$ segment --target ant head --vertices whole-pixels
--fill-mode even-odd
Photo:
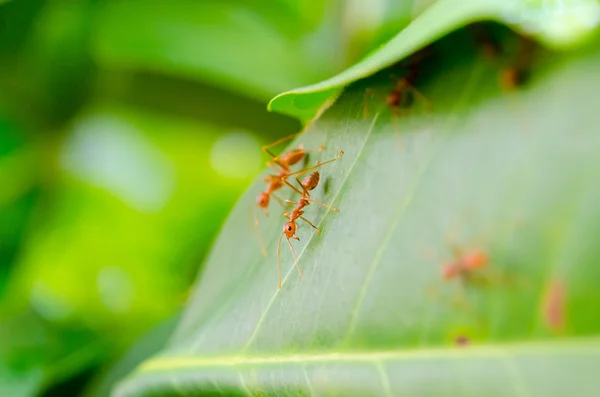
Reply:
[[[300,239],[295,235],[296,228],[296,224],[295,223],[290,221],[285,223],[283,229],[283,234],[285,234],[288,239],[293,238],[294,238],[298,240]]]
[[[257,203],[265,212],[269,204],[270,198],[269,194],[266,192],[261,192],[257,197]]]

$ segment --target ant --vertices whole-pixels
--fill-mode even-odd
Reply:
[[[257,204],[264,212],[268,216],[268,208],[271,197],[275,198],[280,205],[284,207],[282,200],[273,193],[284,186],[284,181],[292,174],[290,167],[302,161],[308,153],[312,151],[317,152],[324,150],[324,145],[315,150],[306,150],[301,143],[297,148],[288,151],[279,156],[275,155],[268,149],[291,139],[297,135],[296,133],[280,139],[268,145],[263,146],[262,150],[267,153],[272,157],[272,162],[267,162],[267,166],[274,167],[276,165],[279,167],[278,174],[269,174],[263,179],[267,184],[266,190],[258,194],[257,199]],[[260,230],[258,217],[255,211],[254,215],[255,225],[257,229],[262,253],[266,256],[266,251]]]
[[[531,41],[523,38],[519,40],[519,47],[517,55],[511,65],[502,69],[499,77],[501,86],[506,90],[514,90],[519,87],[525,85],[529,79],[530,75],[530,66],[532,62],[531,58],[533,50],[533,46]]]
[[[262,147],[262,150],[267,153],[272,157],[272,162],[267,162],[267,166],[273,167],[275,165],[279,166],[279,175],[271,174],[264,178],[264,182],[268,183],[266,190],[257,196],[257,203],[268,216],[268,206],[270,202],[270,197],[272,196],[277,199],[279,203],[283,206],[281,199],[274,195],[273,192],[283,187],[283,182],[291,173],[290,167],[298,163],[303,160],[307,153],[312,152],[319,152],[325,149],[324,145],[315,150],[306,150],[301,143],[298,148],[290,150],[279,156],[275,155],[268,149],[291,139],[298,134],[292,134]]]
[[[405,76],[401,78],[393,74],[391,76],[393,88],[386,94],[385,101],[392,114],[393,122],[395,131],[398,131],[398,117],[409,114],[416,96],[429,112],[431,109],[431,103],[419,90],[415,88],[414,83],[419,73],[416,61],[405,68]],[[376,91],[371,88],[366,88],[363,109],[363,117],[366,118],[368,111],[368,105],[369,97],[376,95]],[[402,148],[402,143],[400,142],[400,148]]]
[[[480,269],[487,265],[488,261],[488,256],[484,253],[480,251],[473,251],[463,254],[455,250],[455,255],[458,259],[444,266],[442,270],[442,275],[444,279],[449,280],[459,276],[464,277],[469,277],[473,271]]]
[[[529,72],[532,61],[534,49],[535,49],[533,41],[525,37],[518,36],[517,41],[517,48],[516,53],[509,65],[501,67],[498,76],[500,86],[507,91],[511,91],[527,83],[529,76]],[[501,45],[498,39],[492,36],[491,32],[482,25],[476,24],[471,27],[476,44],[480,47],[484,57],[488,61],[494,63],[498,61],[507,51]]]
[[[563,283],[558,280],[554,280],[549,285],[544,295],[543,306],[543,313],[546,324],[553,332],[560,332],[564,330],[565,326],[565,288]]]
[[[392,80],[396,80],[393,83],[393,87],[386,96],[386,103],[393,113],[395,117],[399,116],[402,110],[409,110],[412,106],[416,95],[429,109],[431,107],[429,100],[418,90],[413,86],[413,81],[416,76],[416,72],[409,70],[409,73],[406,77],[400,78],[394,75],[391,76]],[[372,96],[377,93],[371,88],[366,88],[365,99],[363,110],[363,115],[365,118],[368,112],[367,106],[368,104],[368,96]]]
[[[290,220],[284,224],[282,233],[279,240],[277,252],[278,258],[278,289],[281,289],[282,282],[281,271],[281,242],[284,234],[294,258],[294,263],[301,277],[303,274],[299,266],[297,256],[290,240],[292,239],[301,240],[295,233],[297,229],[296,220],[301,219],[315,229],[320,236],[321,230],[307,219],[303,217],[304,211],[303,209],[311,203],[321,205],[334,211],[339,213],[339,209],[324,203],[311,199],[310,192],[316,188],[320,180],[320,175],[318,171],[313,172],[300,181],[299,176],[302,174],[337,160],[345,153],[341,150],[337,157],[322,163],[318,163],[314,166],[297,172],[295,178],[302,190],[295,187],[285,180],[284,183],[302,196],[297,202],[286,200],[287,203],[294,204],[297,206],[290,212],[283,215]]]
[[[408,61],[401,61],[391,66],[391,70],[401,70],[404,76],[401,78],[394,73],[391,74],[393,88],[388,93],[385,98],[387,105],[397,117],[401,110],[407,110],[411,108],[415,97],[418,97],[430,110],[431,106],[429,100],[415,88],[415,83],[422,71],[424,63],[435,54],[431,47],[427,46],[413,54]],[[371,96],[375,94],[375,90],[368,88],[366,90],[362,116],[366,117],[368,112],[367,105],[367,96]]]

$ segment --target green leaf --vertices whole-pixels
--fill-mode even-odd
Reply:
[[[331,78],[312,85],[285,92],[275,97],[269,104],[269,110],[285,113],[306,120],[312,118],[325,99],[333,95],[346,85],[371,75],[393,64],[432,43],[447,34],[461,27],[477,21],[491,20],[506,24],[518,31],[532,36],[551,48],[563,49],[575,46],[594,33],[600,20],[600,6],[596,0],[577,0],[566,2],[559,2],[539,0],[475,0],[471,1],[453,0],[437,0],[387,43],[356,64]]]
[[[309,149],[325,145],[327,150],[310,157],[311,163],[332,158],[341,149],[346,153],[339,161],[321,167],[321,184],[311,193],[314,199],[340,207],[339,213],[311,204],[304,215],[324,231],[321,236],[302,223],[295,246],[304,277],[298,276],[285,240],[282,247],[283,289],[277,290],[276,251],[284,220],[276,203],[261,224],[269,255],[263,258],[252,228],[251,208],[265,183],[258,179],[235,207],[214,247],[169,347],[142,365],[114,391],[117,397],[180,395],[457,396],[565,396],[576,387],[578,396],[598,396],[597,363],[600,358],[600,269],[597,265],[600,249],[595,239],[600,231],[599,136],[597,126],[600,46],[568,55],[550,56],[534,70],[528,86],[508,94],[499,87],[496,66],[485,63],[469,48],[453,43],[441,52],[436,67],[445,73],[432,75],[418,87],[434,106],[431,111],[418,99],[407,116],[395,118],[382,98],[391,87],[385,73],[353,85],[290,146],[301,143]],[[455,260],[454,245],[464,251],[481,250],[490,258],[487,266],[474,272],[471,278],[444,280],[441,274],[444,263]],[[365,87],[378,90],[363,115]]]
[[[97,19],[98,28],[95,36],[93,50],[95,59],[102,65],[108,68],[149,70],[208,82],[254,98],[265,100],[284,89],[315,80],[315,74],[303,66],[304,43],[298,38],[283,30],[279,24],[286,22],[285,26],[298,28],[302,23],[281,12],[269,2],[261,7],[252,7],[244,1],[201,1],[187,0],[174,4],[157,2],[150,5],[142,1],[112,2],[102,7]],[[317,71],[316,79],[322,78],[324,73]]]
[[[109,364],[110,366],[108,370],[100,372],[98,376],[89,383],[83,395],[85,397],[102,396],[106,396],[110,395],[110,391],[119,380],[130,372],[144,360],[160,351],[165,346],[179,319],[179,312],[176,315],[162,322],[151,329],[148,333],[144,335],[121,357],[115,362]]]

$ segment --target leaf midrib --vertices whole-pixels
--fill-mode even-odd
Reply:
[[[376,113],[372,121],[366,136],[361,147],[345,175],[345,176],[340,185],[340,187],[334,196],[331,202],[335,202],[340,194],[357,162],[363,152],[366,145],[370,137],[380,113]],[[267,315],[276,299],[279,295],[280,290],[276,290],[260,317],[250,337],[242,349],[242,351],[246,351],[251,346],[258,334]],[[308,239],[306,244],[298,255],[298,261],[301,259],[305,251],[314,237],[314,232]],[[283,276],[282,285],[283,285],[291,274],[292,274],[294,269],[290,267],[284,277]],[[331,210],[328,208],[317,226],[319,228]]]
[[[139,367],[139,372],[149,372],[164,371],[210,367],[229,367],[254,365],[319,363],[358,363],[362,362],[367,363],[408,360],[421,360],[434,358],[445,359],[486,358],[505,358],[519,355],[534,354],[546,356],[551,356],[561,353],[575,352],[581,355],[600,355],[600,337],[595,336],[587,338],[574,338],[554,340],[515,342],[500,345],[494,344],[463,347],[425,348],[414,348],[398,350],[383,350],[368,352],[333,352],[318,354],[305,353],[273,356],[255,356],[245,355],[218,357],[192,356],[164,357],[156,358],[148,361]]]
[[[339,188],[332,198],[331,203],[335,202],[341,193],[347,180],[364,149],[372,132],[380,113],[376,113],[371,123],[368,131],[359,151],[345,174],[344,178]],[[249,348],[257,335],[266,316],[281,290],[276,290],[255,326],[253,333],[242,348],[242,352]],[[234,293],[230,294],[227,300],[218,310],[213,313],[203,325],[205,329],[209,325],[220,318],[229,306],[243,285],[241,282],[234,290]],[[204,340],[207,333],[203,332],[192,342],[192,349],[199,347]],[[307,242],[297,256],[299,262],[306,249],[314,237],[312,233],[308,238]],[[282,279],[282,286],[293,272],[294,268],[292,266],[287,272]],[[330,209],[327,209],[316,227],[320,227],[322,223],[330,212]],[[259,259],[251,268],[253,269],[263,261]],[[328,106],[331,104],[324,104],[323,109]]]

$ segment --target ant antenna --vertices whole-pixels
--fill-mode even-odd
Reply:
[[[262,150],[264,151],[274,158],[278,158],[268,149],[287,141],[288,141],[292,139],[301,133],[300,131],[299,133],[295,133],[279,139],[269,144],[262,146]]]
[[[278,289],[281,289],[282,285],[281,266],[281,252],[280,254],[281,248],[281,242],[284,235],[284,233],[281,233],[280,238],[278,244],[278,248],[277,252],[278,256]],[[294,249],[292,244],[291,244],[290,240],[286,235],[287,242],[292,252],[294,259],[295,265],[301,277],[302,276],[303,278],[303,274],[299,266],[297,257]]]

